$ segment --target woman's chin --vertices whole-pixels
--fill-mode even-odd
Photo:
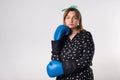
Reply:
[[[71,29],[75,27],[72,26],[67,26]]]
[[[69,26],[70,29],[75,29],[77,27]]]

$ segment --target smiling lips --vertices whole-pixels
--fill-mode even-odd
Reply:
[[[70,24],[68,25],[73,26],[75,24]]]

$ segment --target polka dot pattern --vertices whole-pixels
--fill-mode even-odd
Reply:
[[[59,76],[55,79],[58,80],[93,80],[94,78],[93,79],[93,74],[92,69],[88,66],[92,66],[92,61],[94,53],[94,44],[91,33],[85,30],[83,30],[81,31],[75,35],[73,39],[71,40],[68,38],[66,39],[65,44],[62,50],[61,51],[60,55],[52,55],[52,59],[59,60],[62,62],[72,60],[74,60],[76,63],[77,68],[76,71],[70,74],[66,75]]]

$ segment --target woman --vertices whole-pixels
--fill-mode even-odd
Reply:
[[[69,7],[71,8],[66,9],[63,16],[63,21],[64,25],[68,26],[71,31],[71,34],[67,37],[64,39],[64,44],[61,51],[60,51],[59,55],[53,54],[52,55],[52,60],[57,60],[61,62],[62,64],[63,62],[63,66],[64,70],[63,68],[65,74],[57,76],[56,80],[94,80],[93,72],[91,68],[89,67],[92,66],[92,61],[94,53],[94,42],[92,36],[90,32],[84,29],[83,30],[81,15],[78,9],[74,8]],[[65,64],[67,65],[64,65]]]

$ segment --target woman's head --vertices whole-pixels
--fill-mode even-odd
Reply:
[[[72,29],[73,28],[82,29],[82,18],[80,13],[78,9],[74,8],[69,8],[64,12],[63,19],[63,23],[68,26],[68,27]]]

